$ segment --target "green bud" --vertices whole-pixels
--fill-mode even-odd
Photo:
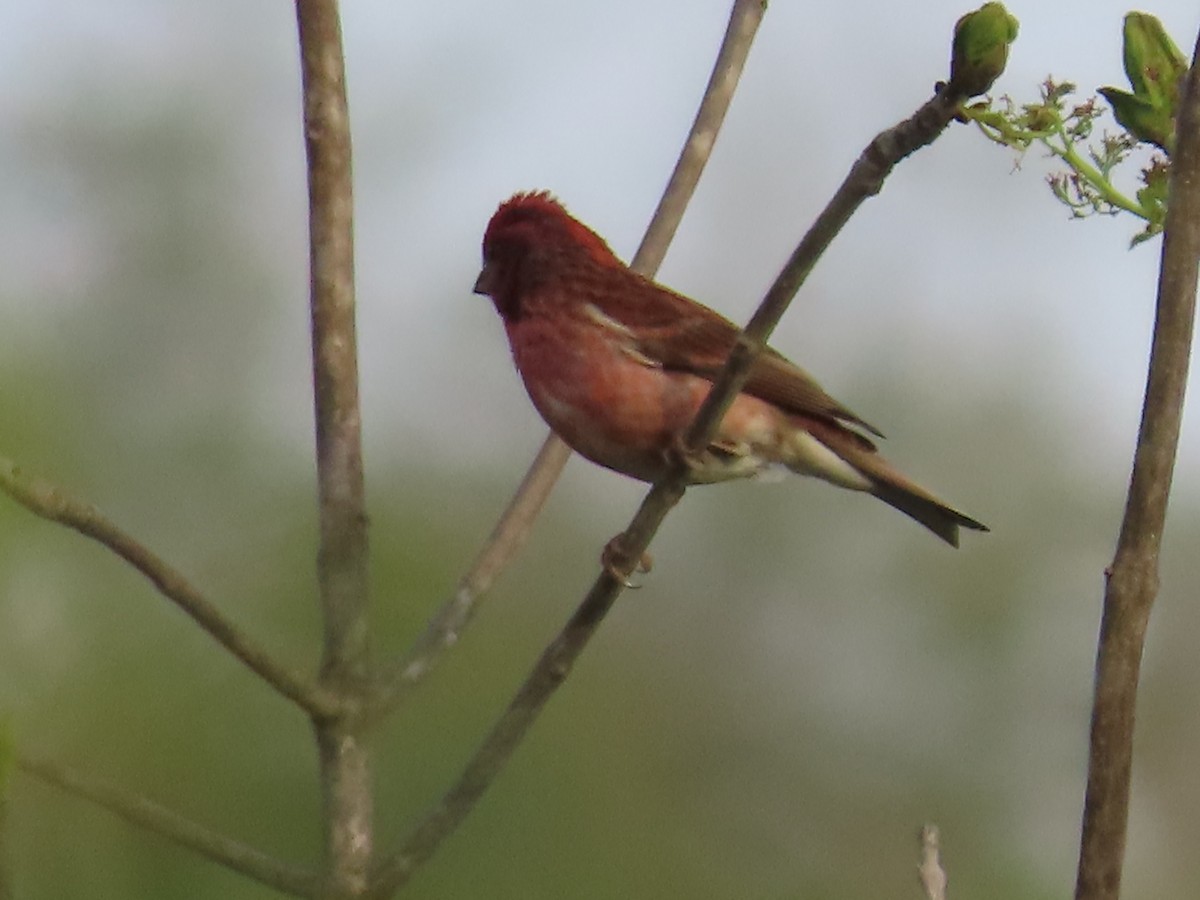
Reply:
[[[949,88],[965,97],[986,93],[1005,68],[1009,46],[1016,38],[1019,25],[1017,19],[1009,14],[1001,2],[988,2],[978,9],[962,16],[956,23],[953,42]]]

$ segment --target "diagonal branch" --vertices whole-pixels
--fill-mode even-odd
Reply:
[[[179,607],[224,648],[272,687],[311,715],[331,715],[338,707],[337,697],[277,662],[266,650],[256,644],[232,622],[179,572],[108,519],[94,507],[70,496],[50,483],[24,472],[11,460],[0,457],[0,488],[17,502],[39,517],[61,524],[97,541],[130,564],[150,581],[162,595]]]
[[[122,789],[64,766],[24,755],[17,755],[16,768],[36,779],[88,800],[135,825],[141,827],[283,893],[298,897],[317,897],[320,880],[316,875],[284,864],[270,856],[198,824],[147,798],[130,794]]]
[[[863,151],[838,189],[801,240],[739,338],[722,373],[698,413],[685,440],[685,446],[696,449],[704,447],[747,378],[754,361],[795,295],[831,242],[865,200],[879,193],[887,176],[900,161],[935,140],[956,117],[958,106],[966,98],[947,87],[943,87],[908,119],[878,134]],[[645,550],[643,546],[627,558],[627,572]]]
[[[1200,37],[1186,78],[1178,121],[1178,146],[1172,158],[1168,210],[1165,223],[1156,314],[1143,408],[1127,501],[1113,563],[1108,570],[1097,657],[1087,784],[1075,894],[1076,900],[1115,900],[1119,896],[1128,822],[1136,699],[1144,642],[1159,583],[1158,562],[1180,430],[1193,334],[1200,251]]]
[[[731,103],[767,4],[765,0],[735,0],[725,35],[695,118],[674,169],[641,243],[630,264],[632,269],[651,278],[660,266],[712,152],[717,137]]]
[[[325,638],[320,683],[358,705],[368,681],[368,556],[355,322],[351,145],[341,30],[336,0],[296,0],[303,97],[303,123],[308,171],[311,313],[319,524],[318,579]],[[373,843],[373,811],[369,757],[361,722],[349,716],[313,720],[319,757],[327,889],[334,896],[358,896],[365,887]]]
[[[669,510],[682,498],[688,483],[688,467],[681,458],[667,475],[652,488],[617,544],[618,550],[558,636],[551,641],[509,705],[442,801],[379,868],[372,896],[385,897],[405,883],[418,866],[435,852],[442,841],[462,822],[510,758],[554,691],[560,686],[625,585]],[[932,142],[953,120],[962,97],[944,90],[921,107],[911,118],[878,135],[864,151],[835,195],[796,249],[748,325],[687,434],[686,447],[694,451],[706,446],[773,328],[823,251],[864,199],[879,192],[885,178],[895,164],[915,150]],[[739,4],[734,9],[749,6],[762,13],[758,4]]]
[[[406,655],[382,678],[372,705],[372,718],[381,717],[405,698],[409,690],[431,670],[446,649],[454,645],[475,612],[480,599],[525,544],[532,527],[570,455],[570,449],[552,432],[546,439],[518,489],[474,562]],[[730,104],[765,7],[765,0],[740,0],[733,6],[730,21],[698,110],[673,171],[630,267],[651,278],[660,266],[705,167]]]
[[[445,651],[457,643],[462,631],[473,617],[484,594],[525,544],[535,521],[572,452],[563,441],[552,433],[546,439],[515,493],[473,563],[457,584],[452,595],[440,606],[416,641],[402,658],[382,675],[370,704],[369,715],[374,722],[391,712],[441,659]]]

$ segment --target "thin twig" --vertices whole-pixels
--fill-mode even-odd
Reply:
[[[927,824],[921,828],[919,838],[921,849],[921,861],[918,867],[918,875],[927,900],[946,900],[947,877],[940,860],[940,838],[937,825]]]
[[[1200,64],[1200,36],[1181,100],[1165,227],[1155,321],[1143,409],[1126,506],[1113,562],[1108,569],[1097,657],[1088,774],[1075,895],[1078,900],[1116,900],[1119,895],[1127,833],[1136,699],[1144,642],[1159,583],[1158,563],[1178,443],[1193,334],[1200,255]]]
[[[700,410],[687,435],[686,446],[698,449],[702,448],[745,382],[756,356],[764,349],[766,341],[802,284],[833,239],[865,200],[879,193],[887,176],[900,161],[937,138],[954,119],[959,105],[964,98],[946,88],[937,93],[908,119],[877,135],[858,158],[841,185],[800,242],[744,330],[733,350],[726,366]],[[630,567],[645,549],[644,545],[626,560]]]
[[[279,891],[296,897],[315,897],[322,881],[314,874],[285,864],[264,853],[198,824],[147,798],[138,796],[67,767],[25,755],[18,755],[16,765],[19,770],[36,779],[59,788],[72,795],[84,798],[135,825],[141,827]]]
[[[632,269],[651,278],[660,266],[711,154],[740,79],[748,55],[767,5],[766,0],[735,0],[725,35],[695,118],[674,169],[641,243],[630,264]]]
[[[39,517],[61,524],[97,541],[130,564],[150,581],[162,595],[175,604],[230,653],[276,690],[311,715],[328,716],[338,709],[338,698],[332,693],[295,673],[278,662],[264,649],[256,644],[179,572],[108,519],[94,507],[68,495],[64,491],[42,479],[24,472],[11,460],[0,457],[0,488],[17,502]]]
[[[370,704],[370,717],[374,721],[392,711],[440,660],[444,652],[457,643],[462,631],[476,612],[480,601],[500,574],[525,544],[536,519],[553,488],[572,451],[552,432],[544,442],[516,492],[474,561],[457,585],[451,597],[440,606],[420,636],[398,663],[380,678],[380,683]]]
[[[481,598],[524,545],[534,523],[570,456],[570,448],[552,432],[546,439],[509,504],[473,564],[403,658],[383,679],[371,705],[373,719],[388,713],[424,675],[431,670],[445,650],[454,645],[476,609]],[[647,277],[655,276],[712,152],[766,4],[764,0],[739,0],[734,6],[730,22],[698,111],[670,178],[630,266]]]
[[[320,680],[326,687],[356,701],[362,698],[368,678],[368,561],[355,324],[351,145],[340,22],[336,0],[296,0],[302,76],[304,129],[308,168],[312,340],[319,516],[318,578],[325,637]],[[370,762],[360,722],[350,716],[314,720],[318,746],[329,891],[335,895],[358,896],[366,885],[373,840]]]

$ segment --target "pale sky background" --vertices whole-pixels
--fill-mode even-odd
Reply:
[[[549,188],[628,259],[641,235],[688,126],[727,18],[725,0],[689,0],[685,3],[346,3],[343,10],[355,139],[363,379],[372,459],[423,452],[532,451],[536,422],[508,368],[507,350],[486,302],[470,295],[483,225],[498,202],[517,189]],[[1003,376],[1071,423],[1106,465],[1126,465],[1140,390],[1159,243],[1126,253],[1133,221],[1070,222],[1042,185],[1048,163],[1032,152],[1015,173],[1013,156],[960,126],[900,169],[838,240],[777,332],[775,342],[845,398],[843,372],[867,366],[904,375],[924,371],[955,390]],[[718,148],[659,277],[739,320],[744,320],[806,225],[871,135],[914,109],[944,73],[950,28],[963,5],[933,1],[906,15],[885,4],[775,2],[769,9]],[[302,148],[295,124],[297,93],[292,7],[283,3],[84,2],[10,5],[0,44],[3,108],[11,111],[71,92],[113,116],[135,118],[140,104],[164,99],[221,113],[249,108],[258,128],[234,136],[247,170],[247,213],[280,270],[303,290]],[[1045,73],[1071,77],[1085,87],[1124,83],[1119,61],[1121,2],[1012,5],[1022,29],[999,90],[1030,100]],[[91,239],[51,206],[36,217],[5,218],[5,281],[61,284],[64,301],[86,302]],[[292,391],[266,398],[267,412],[304,447],[311,413]],[[276,372],[289,379],[303,361],[302,316],[294,313],[280,329]],[[1200,19],[1193,5],[1169,1],[1154,10],[1184,45]],[[1191,491],[1196,429],[1187,423],[1180,487]],[[470,423],[444,415],[447,402],[473,411]]]
[[[800,607],[788,593],[802,576],[780,570],[777,595],[752,610],[756,642],[744,665],[785,686],[809,674],[830,686],[828,716],[861,724],[864,740],[886,741],[922,711],[996,679],[1011,679],[1022,706],[1011,734],[1047,734],[1049,759],[1025,745],[1011,747],[987,778],[1046,815],[1010,839],[1056,871],[1066,871],[1074,851],[1081,746],[1060,719],[1080,725],[1107,544],[1060,534],[1066,549],[1053,572],[1007,568],[1018,524],[1022,464],[1060,466],[1065,481],[1091,481],[1111,500],[1113,539],[1141,402],[1160,241],[1127,250],[1138,224],[1127,218],[1072,222],[1044,185],[1051,164],[1033,150],[1022,163],[962,125],[898,167],[879,196],[868,201],[819,265],[774,336],[773,345],[815,374],[834,395],[888,433],[888,456],[997,532],[986,538],[966,536],[963,554],[1045,610],[997,671],[938,656],[935,638],[899,607],[871,602],[869,628],[843,605]],[[636,248],[695,112],[728,16],[728,0],[406,4],[353,0],[342,5],[355,147],[360,348],[369,485],[414,462],[491,473],[514,485],[546,433],[519,385],[491,302],[471,295],[484,225],[498,203],[517,190],[548,188],[627,260]],[[76,0],[62,3],[7,3],[0,33],[0,160],[19,158],[41,109],[75,109],[121,129],[166,104],[224,131],[244,170],[234,185],[214,186],[214,195],[242,194],[248,253],[262,258],[291,289],[252,372],[259,415],[296,467],[311,465],[304,172],[293,8],[285,2]],[[659,278],[741,322],[748,317],[791,249],[871,137],[917,109],[947,72],[951,26],[969,4],[930,0],[902,13],[891,3],[807,4],[773,0],[712,159]],[[104,225],[74,204],[77,185],[26,181],[15,163],[0,179],[0,308],[10,339],[58,348],[63,320],[89,303],[89,286],[110,265]],[[1046,74],[1077,81],[1085,98],[1101,85],[1125,85],[1119,52],[1125,4],[1107,0],[1009,4],[1022,28],[996,92],[1031,101]],[[955,457],[965,429],[988,428],[964,417],[972,398],[1007,394],[1044,426],[1063,458],[1024,460],[1033,450],[998,433],[991,458]],[[595,547],[625,524],[644,488],[577,461],[568,468],[561,494],[593,504]],[[684,572],[696,533],[673,523],[659,544],[669,579],[736,595],[739,577]],[[912,526],[878,554],[896,565],[951,567],[957,558]],[[787,556],[786,539],[719,505],[736,493],[688,501],[690,521],[727,521]],[[857,589],[874,602],[885,591],[853,567],[812,576],[804,588],[819,597]],[[1191,499],[1200,494],[1200,425],[1187,417],[1175,489]],[[1153,9],[1188,54],[1200,20],[1196,4],[1165,0]],[[652,632],[678,614],[644,603],[625,607],[608,633]],[[900,706],[885,692],[901,663],[927,689]],[[809,491],[762,503],[762,520],[802,514]],[[856,400],[895,382],[918,395],[881,410]],[[916,460],[904,436],[929,431],[946,447],[939,460]],[[1038,704],[1038,691],[1051,682],[1063,697]],[[52,298],[43,309],[20,302],[29,292]],[[497,510],[480,510],[481,535]]]

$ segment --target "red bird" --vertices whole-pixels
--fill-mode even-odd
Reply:
[[[719,314],[630,270],[598,235],[574,218],[548,192],[518,193],[501,205],[489,222],[483,240],[483,265],[473,291],[490,296],[504,323],[514,360],[535,407],[553,430],[575,451],[602,466],[650,483],[660,478],[735,344],[739,329]],[[957,547],[959,526],[987,532],[985,525],[953,509],[891,467],[862,432],[883,435],[828,395],[807,373],[770,349],[761,354],[707,449],[689,462],[695,484],[752,476],[781,465],[799,474],[815,476],[842,487],[872,493]]]

